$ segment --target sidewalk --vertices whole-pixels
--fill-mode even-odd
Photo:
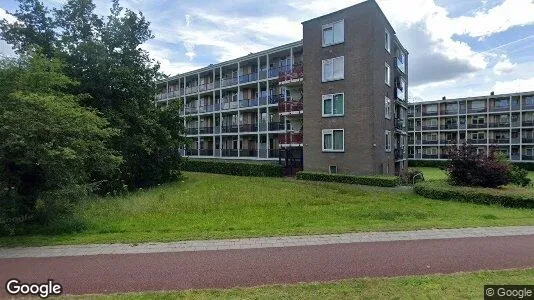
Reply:
[[[322,245],[359,243],[374,242],[401,241],[487,237],[496,237],[530,235],[534,235],[534,226],[518,226],[514,227],[493,227],[446,229],[436,229],[409,231],[385,232],[352,233],[328,235],[318,235],[271,237],[218,240],[204,240],[163,243],[149,243],[133,245],[129,244],[103,244],[49,246],[25,248],[0,248],[0,259],[14,258],[43,257],[86,256],[90,255],[117,254],[161,253],[240,249],[251,249]]]

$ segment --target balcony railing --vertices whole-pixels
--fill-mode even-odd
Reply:
[[[438,144],[438,140],[422,140],[422,144]]]
[[[254,124],[241,124],[239,127],[240,132],[257,132],[258,130],[258,124],[256,123],[252,123]]]
[[[303,143],[303,134],[301,133],[288,133],[290,134],[280,135],[278,138],[279,144],[299,144],[299,145]]]
[[[258,73],[256,72],[252,72],[252,73],[241,75],[239,77],[239,83],[246,83],[256,81],[258,78]]]
[[[422,154],[422,158],[429,159],[437,159],[439,158],[438,154]]]
[[[221,151],[221,155],[224,157],[238,157],[239,150],[237,149],[222,149]]]
[[[458,128],[458,124],[454,123],[450,123],[446,124],[442,124],[441,127],[443,129],[456,129]]]
[[[489,143],[492,144],[508,144],[510,143],[510,139],[508,138],[503,138],[499,139],[489,139]]]
[[[520,157],[519,153],[513,153],[510,155],[510,159],[513,160],[520,160],[521,155]]]
[[[271,158],[279,158],[280,156],[280,150],[278,149],[269,149],[268,153],[268,157]]]
[[[185,155],[188,156],[197,156],[199,152],[198,149],[186,149],[185,151]]]
[[[198,108],[196,106],[194,107],[190,107],[186,106],[185,108],[185,112],[186,116],[188,114],[196,114],[198,112]]]
[[[239,153],[240,157],[257,157],[258,155],[258,151],[255,149],[242,149],[238,151],[240,152]]]
[[[295,80],[302,79],[304,75],[303,64],[298,64],[300,65],[294,65],[292,69],[281,70],[278,81],[280,82],[278,83]]]
[[[438,114],[438,112],[436,111],[426,111],[421,114],[424,116],[433,116]]]
[[[238,84],[238,77],[234,77],[230,78],[223,78],[221,81],[221,87],[224,87],[236,85]]]
[[[522,122],[523,126],[534,126],[534,121],[524,121]]]
[[[457,114],[458,110],[457,108],[453,109],[449,109],[441,110],[440,113],[442,115],[453,115]]]
[[[440,143],[441,145],[445,145],[456,144],[456,139],[440,139]]]
[[[194,127],[196,128],[188,128],[186,129],[186,133],[189,135],[197,135],[198,133],[198,128]]]
[[[523,143],[534,143],[534,138],[531,138],[523,137],[522,140]]]
[[[239,106],[240,108],[253,107],[258,106],[258,99],[241,99],[239,102]]]
[[[199,134],[212,134],[213,132],[213,127],[201,127],[199,130]]]
[[[470,113],[474,113],[485,112],[487,111],[486,107],[481,107],[483,108],[469,108],[466,110]]]
[[[498,106],[500,107],[494,106],[496,107],[490,107],[490,111],[493,112],[504,111],[508,111],[510,110],[510,106]]]
[[[492,122],[487,125],[491,128],[510,127],[510,123],[508,122]]]
[[[284,113],[299,112],[303,111],[303,102],[301,101],[280,101],[278,104],[278,109],[279,113]]]
[[[270,122],[269,125],[269,131],[280,131],[285,130],[283,122]]]
[[[469,144],[485,144],[487,143],[487,139],[468,139],[467,142]]]
[[[438,129],[438,125],[423,125],[422,128],[424,130],[436,130]]]
[[[279,76],[281,74],[279,73],[284,73],[290,70],[292,68],[289,66],[279,66],[281,67],[270,68],[268,72],[269,78],[275,78]]]
[[[199,155],[202,156],[213,156],[213,149],[200,149],[199,151]]]
[[[522,155],[522,160],[534,160],[534,155]]]
[[[237,133],[239,128],[237,124],[233,124],[231,125],[223,125],[222,128],[222,133]]]
[[[481,123],[483,124],[478,123],[480,124],[468,124],[468,128],[487,128],[487,123]]]

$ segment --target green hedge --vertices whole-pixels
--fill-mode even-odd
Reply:
[[[305,172],[298,172],[296,178],[299,180],[305,180],[327,182],[334,182],[365,185],[375,186],[390,187],[394,187],[398,185],[398,178],[393,176],[356,176],[352,175],[332,174],[325,173]]]
[[[408,163],[409,167],[416,167],[414,168],[421,167],[430,167],[437,168],[444,167],[447,165],[448,161],[444,160],[409,160]]]
[[[268,163],[254,163],[234,162],[230,162],[210,160],[198,160],[184,159],[183,168],[184,171],[210,173],[232,175],[239,176],[266,177],[283,177],[283,167],[279,165]]]
[[[506,207],[527,208],[534,208],[534,190],[528,188],[524,188],[513,186],[507,186],[499,189],[472,187],[451,186],[447,181],[441,180],[436,181],[418,182],[414,187],[414,191],[418,194],[427,198],[443,200],[453,200],[465,202],[469,202],[483,204],[499,204]]]

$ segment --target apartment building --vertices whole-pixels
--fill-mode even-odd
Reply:
[[[492,147],[514,161],[534,162],[534,91],[517,93],[483,96],[457,99],[447,99],[409,104],[408,115],[408,156],[410,160],[432,160],[447,159],[449,147],[466,143],[475,145],[479,153],[487,153]]]
[[[396,37],[395,32],[375,1],[370,0],[353,6],[303,23],[303,40],[175,76],[158,83],[159,92],[156,96],[156,105],[164,106],[173,101],[181,102],[185,125],[190,144],[180,153],[188,157],[240,160],[270,161],[283,164],[294,170],[302,169],[335,173],[372,174],[392,174],[401,170],[407,165],[406,145],[407,141],[406,122],[408,78],[408,53]]]

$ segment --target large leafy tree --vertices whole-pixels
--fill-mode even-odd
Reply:
[[[65,93],[76,83],[62,73],[62,64],[56,59],[49,60],[43,55],[36,54],[31,58],[21,58],[17,60],[3,60],[0,69],[0,157],[0,233],[15,233],[22,228],[20,224],[31,222],[47,223],[69,212],[73,203],[86,196],[103,183],[98,180],[118,173],[121,157],[107,146],[111,138],[118,133],[96,112],[79,105],[79,97]]]
[[[106,189],[116,189],[120,186],[137,187],[148,186],[175,179],[179,175],[180,163],[178,148],[183,142],[182,134],[184,130],[175,105],[164,111],[156,108],[153,103],[156,79],[160,78],[159,67],[140,46],[153,37],[148,22],[143,15],[121,7],[118,1],[114,0],[110,13],[105,19],[94,13],[95,6],[92,0],[69,0],[61,7],[52,13],[36,0],[19,0],[20,4],[15,16],[30,14],[39,7],[42,17],[38,20],[48,20],[39,23],[39,28],[47,26],[51,28],[57,33],[44,42],[33,39],[27,30],[19,30],[28,26],[23,19],[21,24],[2,23],[0,35],[16,47],[20,54],[28,50],[23,46],[33,41],[40,47],[49,44],[53,46],[52,55],[64,61],[67,75],[80,83],[71,89],[73,94],[89,94],[83,102],[85,106],[99,110],[115,129],[120,130],[120,134],[113,138],[113,148],[120,152],[124,160],[120,180]],[[171,118],[174,123],[167,122]]]

